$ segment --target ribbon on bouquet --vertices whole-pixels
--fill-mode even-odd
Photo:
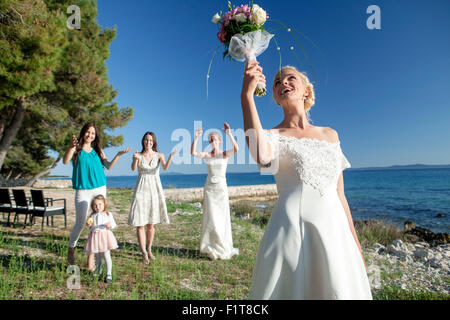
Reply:
[[[256,57],[265,51],[268,47],[271,39],[274,35],[264,30],[258,30],[242,34],[237,34],[232,37],[228,49],[228,54],[234,59],[241,62],[248,61],[256,61]],[[266,87],[264,83],[258,82],[257,87],[255,91],[255,96],[262,96],[266,94]]]

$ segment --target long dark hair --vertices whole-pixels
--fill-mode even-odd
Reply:
[[[78,145],[73,157],[74,158],[74,162],[76,165],[78,157],[84,144],[84,136],[88,129],[92,127],[95,129],[95,138],[91,145],[101,160],[102,151],[101,146],[101,139],[100,132],[95,124],[96,123],[89,122],[84,125],[81,130],[78,140]]]
[[[147,135],[151,135],[153,140],[153,144],[152,149],[153,151],[157,152],[157,142],[155,134],[152,132],[146,132],[142,138],[141,142],[142,146],[142,150],[141,153],[143,153],[145,151],[144,140]]]

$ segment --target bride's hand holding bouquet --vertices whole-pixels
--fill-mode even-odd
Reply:
[[[249,98],[253,96],[253,94],[257,88],[259,82],[265,85],[266,85],[266,78],[262,72],[263,70],[261,66],[259,66],[259,62],[255,61],[248,61],[244,72],[243,83],[241,95],[244,97]]]

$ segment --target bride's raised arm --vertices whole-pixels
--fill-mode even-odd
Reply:
[[[193,141],[191,145],[191,155],[192,155],[199,158],[204,158],[207,156],[207,152],[197,152],[195,151],[198,139],[203,133],[203,129],[197,129],[195,132],[195,136]]]
[[[262,72],[262,68],[257,61],[248,61],[245,69],[241,97],[241,103],[243,114],[244,128],[246,135],[246,141],[253,159],[259,164],[264,165],[268,164],[271,160],[271,155],[272,151],[269,143],[264,133],[255,104],[254,97],[254,93],[258,82],[266,82],[265,77]]]
[[[224,157],[230,157],[235,154],[239,151],[239,149],[238,145],[233,136],[231,133],[229,124],[226,122],[224,122],[224,128],[223,130],[225,133],[230,139],[233,145],[233,149],[228,150],[224,151]]]

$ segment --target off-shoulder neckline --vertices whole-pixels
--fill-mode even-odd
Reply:
[[[302,137],[288,136],[282,135],[274,130],[268,129],[263,129],[269,133],[271,133],[279,136],[288,140],[297,140],[299,141],[304,140],[315,141],[321,143],[332,145],[338,145],[340,144],[340,140],[339,140],[335,142],[331,142],[329,141],[316,138],[306,137]]]

